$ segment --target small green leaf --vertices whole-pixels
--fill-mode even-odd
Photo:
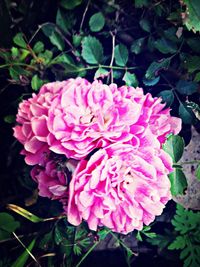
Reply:
[[[4,117],[4,121],[7,123],[11,124],[15,122],[15,116],[13,115],[8,115]]]
[[[69,0],[71,1],[67,0],[61,0],[60,3],[60,4],[63,8],[71,10],[78,6],[82,3],[82,0]]]
[[[168,247],[169,250],[179,249],[183,249],[186,245],[186,242],[184,236],[177,236],[176,238]]]
[[[146,19],[141,19],[139,23],[141,28],[145,31],[148,32],[152,31],[151,30],[151,26],[150,22]]]
[[[65,14],[61,11],[63,10],[58,9],[56,16],[56,25],[58,25],[64,32],[68,32],[69,26],[69,24]]]
[[[90,19],[89,22],[90,30],[93,32],[98,32],[103,29],[103,28],[105,24],[105,19],[102,13],[101,12],[97,12],[99,13],[95,13]]]
[[[32,78],[31,82],[31,86],[34,91],[36,91],[40,89],[44,82],[42,82],[44,81],[40,79],[36,73]]]
[[[9,214],[5,212],[1,212],[0,215],[0,238],[1,240],[3,236],[4,238],[4,233],[5,231],[7,236],[8,236],[18,228],[19,228],[20,224],[19,222],[14,219],[14,217]]]
[[[156,85],[159,81],[160,80],[160,76],[157,77],[152,79],[146,79],[144,76],[143,81],[143,83],[147,86],[152,86]]]
[[[56,46],[58,49],[58,50],[63,51],[65,47],[64,41],[60,34],[58,32],[54,31],[49,37],[50,40],[52,44]]]
[[[200,72],[198,72],[195,76],[194,81],[196,82],[200,82]]]
[[[114,51],[115,57],[115,61],[118,66],[122,66],[122,67],[126,65],[128,60],[128,50],[126,46],[122,44],[120,44],[116,46]]]
[[[12,57],[15,58],[19,55],[19,49],[15,47],[12,47],[11,49]]]
[[[198,180],[200,180],[200,165],[199,165],[196,170],[195,174]]]
[[[15,44],[22,48],[27,48],[27,46],[26,41],[25,41],[22,33],[17,33],[14,38],[13,41]]]
[[[180,79],[176,85],[176,88],[175,88],[180,94],[187,95],[191,95],[196,92],[197,92],[198,86],[198,84],[196,82],[181,80]]]
[[[184,148],[184,142],[183,138],[177,135],[171,135],[166,141],[163,145],[163,150],[168,153],[171,157],[174,163],[178,162],[181,158],[183,154]]]
[[[127,71],[126,71],[124,75],[122,80],[125,81],[126,85],[136,87],[138,86],[138,81],[136,75],[131,73]]]
[[[188,30],[192,30],[194,32],[200,31],[200,8],[199,1],[197,0],[183,0],[183,1],[187,6],[185,17],[185,19],[183,21],[184,23],[188,29]]]
[[[184,66],[188,71],[190,74],[196,72],[194,71],[200,70],[200,57],[198,56],[189,56],[185,59],[184,64]]]
[[[185,175],[181,169],[176,168],[173,172],[169,174],[169,178],[171,183],[171,191],[172,195],[176,196],[177,195],[183,194],[185,189],[187,188],[187,181]]]
[[[145,39],[146,38],[140,38],[135,40],[134,40],[131,46],[131,52],[136,53],[134,54],[139,54],[142,50],[144,45]]]
[[[102,79],[109,75],[111,73],[109,71],[105,69],[100,67],[100,69],[99,67],[95,73],[94,79],[102,78]]]
[[[107,229],[108,228],[105,228],[101,229],[101,230],[97,232],[97,236],[98,235],[100,240],[104,240],[108,234],[111,230]]]
[[[160,70],[164,69],[168,69],[169,66],[171,61],[170,58],[165,58],[158,62],[155,62],[155,61],[151,63],[146,72],[145,77],[145,78],[150,80],[155,78],[158,74]]]
[[[177,50],[177,45],[169,40],[165,39],[166,38],[163,38],[156,40],[154,43],[155,48],[161,52],[161,53],[166,54],[170,53],[171,54],[175,53]]]
[[[145,7],[148,6],[150,4],[149,0],[135,0],[135,7],[138,8],[142,8],[144,5]]]
[[[183,123],[187,124],[191,124],[193,123],[195,118],[194,114],[191,109],[187,108],[187,107],[184,103],[180,103],[179,110],[179,115],[181,118],[183,122]]]
[[[89,36],[84,38],[82,42],[82,56],[84,60],[88,63],[93,64],[98,64],[102,62],[103,58],[103,47],[99,40],[95,37]]]
[[[198,54],[200,53],[199,46],[200,41],[200,37],[194,37],[194,36],[191,38],[187,38],[186,41],[188,45],[193,51],[194,52]]]
[[[40,53],[44,51],[44,43],[40,41],[39,41],[34,45],[33,50],[36,54]]]
[[[168,107],[171,106],[174,101],[174,96],[173,91],[169,90],[166,90],[162,91],[157,95],[163,98],[162,99],[166,104]]]
[[[31,252],[35,244],[36,240],[37,239],[33,239],[32,241],[26,249],[17,259],[11,266],[12,267],[24,267],[29,256],[30,256],[30,252]]]
[[[77,47],[80,45],[83,38],[83,36],[79,34],[75,34],[72,36],[73,40],[73,44],[76,48]]]
[[[48,50],[46,50],[42,53],[39,53],[38,56],[39,57],[43,59],[44,61],[44,65],[45,65],[49,64],[53,56],[53,55],[52,51]]]

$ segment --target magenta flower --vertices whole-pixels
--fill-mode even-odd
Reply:
[[[88,162],[85,160],[81,160],[74,174],[70,183],[69,193],[68,214],[68,221],[72,224],[76,226],[80,224],[82,219],[88,222],[89,228],[96,231],[98,226],[105,226],[116,232],[126,234],[136,229],[141,231],[143,224],[148,225],[154,220],[156,216],[161,214],[167,201],[171,199],[170,188],[170,182],[167,176],[172,170],[172,161],[169,155],[161,149],[150,147],[142,147],[136,148],[128,144],[117,143],[99,150],[92,155]]]
[[[31,174],[32,179],[36,181],[38,184],[39,195],[43,197],[47,197],[53,199],[57,199],[62,200],[68,198],[68,186],[71,175],[74,171],[76,167],[78,162],[72,159],[73,160],[67,160],[65,163],[61,162],[60,163],[54,159],[47,159],[44,165],[45,166],[41,166],[37,165],[32,169]]]
[[[39,95],[33,94],[31,98],[20,103],[16,121],[20,124],[14,127],[14,136],[24,145],[24,149],[21,152],[21,154],[25,155],[25,160],[28,165],[42,164],[44,156],[49,153],[49,147],[47,143],[47,137],[49,133],[47,126],[48,111],[53,99],[59,94],[63,88],[67,84],[67,80],[63,82],[59,82],[49,83],[43,86],[38,94]]]
[[[48,123],[48,129],[50,133],[47,138],[50,150],[58,154],[64,154],[67,158],[84,159],[90,152],[96,148],[104,147],[113,143],[119,142],[126,143],[130,143],[134,146],[138,146],[142,142],[149,140],[153,140],[154,145],[159,146],[165,141],[167,134],[172,133],[176,134],[180,131],[181,125],[181,120],[170,116],[169,109],[163,110],[164,106],[161,102],[161,98],[153,98],[150,94],[144,95],[142,88],[136,88],[124,86],[118,88],[116,84],[106,85],[98,81],[94,81],[91,85],[87,80],[80,78],[75,79],[70,79],[66,87],[54,100],[49,110]]]

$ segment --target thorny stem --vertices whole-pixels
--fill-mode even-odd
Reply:
[[[88,2],[84,11],[81,22],[79,32],[83,31],[82,30],[83,25],[85,18],[87,12],[90,4],[91,0],[88,0]]]
[[[34,70],[37,70],[37,68],[27,64],[23,63],[15,62],[17,63],[12,63],[8,64],[0,65],[0,69],[3,68],[5,68],[15,66],[22,66],[30,68]]]

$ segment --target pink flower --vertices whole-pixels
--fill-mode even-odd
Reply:
[[[88,222],[89,228],[96,231],[98,226],[105,226],[116,232],[127,234],[135,229],[140,230],[143,228],[143,224],[148,225],[154,220],[156,216],[161,214],[167,201],[171,199],[170,188],[170,182],[167,176],[172,170],[172,161],[169,155],[161,149],[150,147],[145,147],[136,148],[128,144],[117,143],[99,150],[92,155],[88,162],[85,160],[81,160],[74,174],[70,183],[69,193],[68,214],[68,221],[72,224],[76,226],[80,224],[82,219]]]
[[[67,80],[62,82],[49,83],[43,86],[38,94],[39,95],[33,94],[31,98],[20,103],[17,118],[18,125],[14,127],[14,136],[24,145],[24,149],[21,152],[21,154],[25,155],[25,160],[27,164],[31,165],[38,164],[42,164],[44,156],[49,153],[49,147],[47,143],[47,137],[49,133],[47,126],[48,111],[53,99],[60,93],[63,88],[67,83]]]
[[[161,102],[161,98],[153,98],[150,94],[144,95],[142,88],[136,88],[124,86],[118,88],[116,84],[106,85],[98,81],[94,81],[91,85],[87,80],[80,78],[75,79],[70,79],[67,85],[54,100],[49,110],[48,125],[48,129],[50,133],[47,138],[50,150],[58,154],[64,154],[67,158],[84,159],[90,152],[96,148],[104,147],[113,143],[120,142],[126,143],[128,142],[135,146],[142,145],[139,143],[152,142],[156,145],[160,147],[165,140],[168,133],[179,133],[181,126],[181,120],[170,116],[169,109],[163,110],[164,106]]]
[[[47,197],[53,199],[59,199],[61,200],[68,197],[68,185],[71,174],[69,173],[73,172],[77,164],[77,162],[73,160],[68,160],[65,165],[61,162],[58,162],[57,163],[55,159],[48,159],[44,165],[44,167],[42,166],[37,165],[32,169],[31,174],[32,179],[36,181],[38,183],[39,195],[45,197]]]

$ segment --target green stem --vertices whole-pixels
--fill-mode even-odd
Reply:
[[[93,245],[81,259],[76,266],[77,267],[79,267],[81,264],[85,259],[94,249],[99,243],[100,242],[95,242]]]
[[[194,160],[192,161],[182,162],[178,163],[181,165],[194,164],[200,164],[200,160]]]
[[[31,68],[35,70],[36,70],[38,69],[30,65],[23,63],[11,63],[9,64],[0,65],[0,69],[3,68],[5,68],[15,66],[22,66]]]

